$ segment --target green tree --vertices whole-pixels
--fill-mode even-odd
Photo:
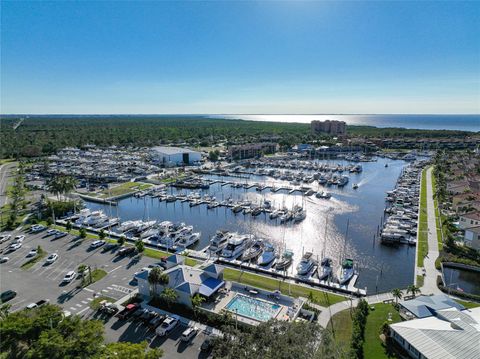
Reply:
[[[138,253],[140,253],[140,254],[144,252],[145,248],[145,246],[142,240],[140,239],[135,242],[135,246]]]
[[[192,306],[194,313],[195,317],[197,316],[199,308],[205,300],[205,298],[199,294],[197,292],[191,299]]]
[[[67,221],[66,224],[66,229],[69,234],[72,229],[72,225],[71,221]]]
[[[407,293],[411,293],[415,298],[416,294],[421,292],[420,288],[413,284],[411,285],[409,285],[406,290]]]
[[[118,243],[120,247],[124,245],[126,241],[125,235],[124,237],[123,235],[119,237],[117,241],[117,243]]]
[[[178,297],[178,296],[175,290],[171,288],[167,287],[166,287],[160,295],[160,297],[167,305],[170,308],[171,305],[177,301]]]
[[[395,298],[396,304],[398,304],[398,300],[400,300],[401,299],[403,295],[402,296],[402,291],[398,288],[394,288],[391,292],[392,296]]]
[[[148,277],[148,281],[152,288],[151,291],[153,297],[157,297],[157,285],[161,283],[163,273],[162,269],[159,267],[153,267],[150,271]]]
[[[79,233],[79,237],[83,239],[85,239],[87,237],[87,233],[85,228],[81,227],[83,228],[80,228]]]
[[[0,320],[4,319],[9,315],[11,307],[11,304],[6,303],[8,304],[3,304],[0,308]]]
[[[100,230],[99,234],[99,238],[100,240],[104,240],[106,237],[105,231],[103,230],[104,229]]]

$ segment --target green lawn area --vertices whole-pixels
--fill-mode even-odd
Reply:
[[[2,165],[6,163],[12,162],[15,160],[13,159],[0,159],[0,165]]]
[[[424,256],[428,253],[428,233],[427,210],[427,191],[426,174],[427,168],[422,171],[421,187],[420,202],[420,210],[418,230],[417,257],[417,267],[423,267]]]
[[[101,198],[115,197],[129,193],[132,193],[138,190],[144,190],[149,188],[153,186],[152,184],[139,182],[126,182],[116,186],[112,187],[108,189],[103,190],[97,193],[97,196]]]
[[[424,284],[424,276],[422,275],[418,275],[416,276],[417,282],[417,284],[415,284],[419,287],[422,287]]]
[[[401,321],[400,315],[391,304],[378,303],[374,305],[375,310],[370,310],[365,328],[364,355],[365,358],[396,358],[387,352],[382,342],[379,337],[380,328],[385,321],[387,321],[388,313],[392,313],[392,319],[391,324]],[[328,326],[329,329],[332,328],[332,323],[336,342],[346,350],[349,349],[352,331],[352,317],[349,309],[347,309],[334,315]]]
[[[152,258],[159,259],[170,256],[172,254],[170,253],[145,247],[143,254],[145,255]]]
[[[471,302],[458,299],[453,299],[457,302],[462,305],[466,308],[470,308],[469,309],[473,308],[480,307],[480,303],[475,302]]]
[[[327,306],[346,300],[346,298],[342,296],[329,293],[299,285],[294,284],[290,284],[286,282],[264,276],[258,275],[229,268],[225,268],[224,273],[224,279],[270,291],[279,290],[284,294],[294,297],[303,297],[308,298],[311,292],[315,303],[323,306]]]
[[[437,197],[434,195],[434,203],[436,220],[437,234],[437,238],[439,249],[440,250],[444,249],[443,248],[443,243],[442,230],[441,232],[442,226],[441,227],[442,221],[442,217],[439,210],[438,205]],[[436,191],[436,179],[434,175],[432,173],[432,186],[433,192],[435,195]]]
[[[85,287],[96,282],[100,280],[107,275],[107,272],[105,270],[99,269],[95,269],[91,271],[91,275],[87,274],[85,274],[85,276],[82,282],[82,286]],[[90,280],[90,276],[91,278],[91,283]]]
[[[30,268],[45,257],[47,254],[45,250],[44,250],[39,246],[38,254],[34,257],[29,260],[23,264],[21,266],[22,269],[26,270]]]

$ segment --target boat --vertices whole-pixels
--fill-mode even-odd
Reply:
[[[323,199],[327,199],[331,198],[331,194],[330,193],[325,191],[323,191],[319,192],[321,191],[317,192],[316,197],[319,198]]]
[[[340,187],[344,186],[348,183],[349,179],[349,177],[345,176],[341,176],[338,180],[337,185]]]
[[[296,223],[303,221],[306,217],[306,211],[301,208],[294,213],[293,217],[293,221]]]
[[[321,260],[320,266],[317,272],[318,279],[321,280],[329,279],[332,273],[332,259],[326,257]]]
[[[173,195],[168,195],[165,200],[167,201],[165,202],[175,202],[177,199],[177,197]]]
[[[385,163],[385,167],[388,167],[389,166],[388,163]]]
[[[152,227],[148,229],[140,234],[140,238],[145,239],[155,235],[158,235],[160,231],[159,230],[159,229],[155,227]]]
[[[145,221],[139,221],[139,222],[136,228],[136,231],[139,233],[144,231],[155,225],[157,221],[153,220],[154,221],[149,221],[143,222]]]
[[[233,234],[228,240],[226,247],[221,251],[221,256],[228,259],[235,259],[241,255],[245,249],[247,245],[249,237],[244,235]]]
[[[83,225],[88,226],[95,226],[108,220],[108,216],[107,216],[103,213],[104,212],[100,210],[98,211],[94,211],[84,220]]]
[[[133,221],[132,220],[128,221],[122,222],[118,228],[119,231],[121,232],[125,232],[132,229],[138,225],[139,223],[139,221]]]
[[[270,220],[271,219],[275,219],[279,217],[283,212],[280,210],[276,210],[272,211],[269,215]]]
[[[271,207],[271,201],[269,200],[264,200],[263,207],[263,208],[268,209],[272,208]]]
[[[219,202],[215,201],[211,202],[207,204],[207,209],[213,209],[219,206]]]
[[[210,245],[207,249],[212,253],[217,253],[225,248],[229,239],[231,235],[228,231],[217,231],[210,241]]]
[[[252,216],[256,216],[260,215],[263,211],[263,208],[259,207],[256,207],[251,210],[251,214]]]
[[[303,276],[308,274],[312,271],[316,264],[313,258],[313,253],[311,252],[305,252],[300,262],[297,266],[297,275]]]
[[[354,189],[358,189],[359,185],[358,187],[358,184],[354,183],[356,184],[353,184],[352,188]]]
[[[197,232],[195,233],[189,234],[181,237],[176,243],[176,246],[173,248],[176,249],[187,248],[199,241],[201,234],[202,233]]]
[[[290,221],[293,217],[293,216],[292,212],[288,211],[285,211],[280,217],[280,222],[283,223]]]
[[[259,258],[257,262],[258,266],[267,266],[271,264],[276,258],[276,252],[275,248],[270,242],[266,242],[264,245],[264,249],[262,254]]]
[[[339,284],[342,285],[346,284],[352,278],[354,274],[354,265],[353,259],[346,258],[343,262],[341,266],[338,271],[337,276]]]
[[[243,209],[244,208],[240,205],[238,204],[232,207],[232,212],[234,213],[238,213],[242,211]]]
[[[253,260],[259,256],[262,253],[264,245],[262,240],[258,239],[260,240],[255,240],[253,244],[245,250],[241,258],[242,261],[249,261]]]
[[[281,257],[276,263],[275,268],[280,271],[284,271],[288,269],[292,263],[293,259],[293,251],[289,250],[285,250]]]

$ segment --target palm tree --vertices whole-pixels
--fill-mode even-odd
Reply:
[[[148,279],[149,284],[153,286],[153,290],[150,291],[154,294],[151,296],[156,297],[157,295],[156,287],[162,280],[162,276],[163,272],[161,268],[159,267],[153,267],[151,271],[149,272]]]
[[[71,176],[64,176],[60,178],[60,180],[62,193],[65,195],[69,193],[75,189],[76,187],[77,182],[75,178]]]
[[[395,299],[396,300],[396,304],[398,304],[398,300],[402,298],[402,293],[400,289],[398,288],[396,288],[392,290],[391,293]]]
[[[144,252],[145,247],[143,241],[140,239],[136,241],[135,244],[136,249],[139,254]]]
[[[195,318],[197,315],[197,311],[198,309],[205,300],[205,298],[197,293],[191,299],[191,301]]]
[[[162,293],[160,295],[161,299],[165,301],[166,302],[168,307],[170,308],[171,304],[172,304],[177,301],[178,297],[178,295],[174,289],[167,287],[166,287]]]
[[[62,191],[62,185],[58,177],[53,177],[49,179],[47,183],[47,190],[56,196],[58,200],[60,199],[59,196]]]
[[[406,293],[413,293],[411,294],[415,297],[416,294],[421,292],[420,288],[413,284],[408,286],[406,291],[408,292]]]

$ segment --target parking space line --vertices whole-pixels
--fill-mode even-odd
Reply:
[[[87,306],[86,308],[84,308],[77,313],[77,315],[79,315],[83,313],[85,311],[89,309]]]
[[[82,300],[81,303],[86,304],[88,304],[88,302],[84,300]]]
[[[89,292],[94,293],[95,291],[89,288],[86,287],[84,288],[83,289]]]
[[[87,298],[87,301],[93,301],[93,299],[91,298]]]
[[[82,305],[77,303],[76,306],[80,308],[82,307]]]
[[[70,310],[76,311],[78,309],[74,307],[70,307]]]
[[[118,269],[122,267],[122,265],[118,266],[107,273],[111,273]]]

